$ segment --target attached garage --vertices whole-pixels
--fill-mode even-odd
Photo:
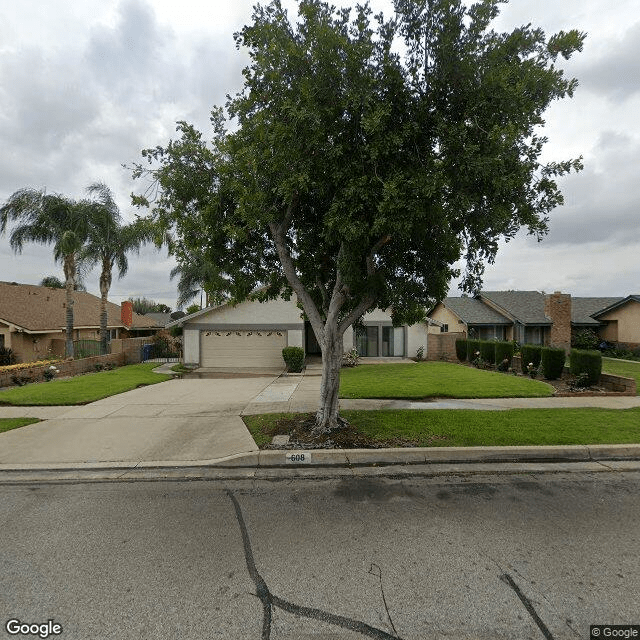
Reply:
[[[243,368],[283,369],[285,365],[282,355],[282,348],[289,346],[303,347],[304,325],[300,310],[294,301],[280,298],[262,303],[254,300],[248,300],[235,306],[228,304],[208,308],[185,317],[169,325],[183,327],[184,363],[208,369]]]
[[[285,366],[282,356],[282,349],[287,346],[287,331],[268,331],[221,331],[211,330],[200,332],[200,340],[201,366],[205,368],[247,367],[264,368],[273,368]]]

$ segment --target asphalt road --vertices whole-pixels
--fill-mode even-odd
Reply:
[[[269,639],[273,640],[377,638],[430,639],[587,639],[589,624],[640,624],[640,472],[613,472],[395,480],[379,478],[275,482],[152,482],[4,487],[0,496],[0,612],[3,637],[16,638],[5,630],[7,620],[62,625],[61,639]]]

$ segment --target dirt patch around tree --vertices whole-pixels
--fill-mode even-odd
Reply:
[[[384,440],[374,439],[359,431],[351,424],[345,422],[341,427],[327,434],[319,435],[313,431],[315,424],[315,414],[299,414],[292,418],[280,418],[272,428],[263,428],[262,433],[272,438],[277,435],[289,435],[289,443],[277,445],[270,443],[262,446],[261,449],[303,449],[307,450],[318,449],[352,449],[356,448],[367,449],[412,447],[422,446],[416,440],[397,438],[391,438]],[[446,436],[435,435],[431,438],[432,442],[449,440]]]

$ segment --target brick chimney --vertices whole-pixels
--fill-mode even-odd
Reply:
[[[131,301],[125,301],[121,303],[121,323],[127,327],[132,327],[133,317],[133,309]]]
[[[550,332],[550,346],[564,348],[567,353],[570,349],[571,341],[571,295],[557,291],[545,296],[545,305],[544,309],[545,315],[553,322]]]

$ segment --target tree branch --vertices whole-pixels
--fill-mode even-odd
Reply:
[[[324,326],[319,312],[312,298],[303,285],[298,276],[288,247],[286,241],[286,233],[291,222],[294,210],[297,203],[297,197],[294,197],[288,207],[285,216],[280,224],[273,222],[269,222],[269,227],[286,278],[302,305],[312,325],[317,338],[320,342],[324,341]]]
[[[375,256],[384,245],[388,243],[391,239],[391,235],[387,235],[382,238],[374,245],[369,253],[366,258],[367,275],[372,276],[375,272],[375,265],[373,261]]]

